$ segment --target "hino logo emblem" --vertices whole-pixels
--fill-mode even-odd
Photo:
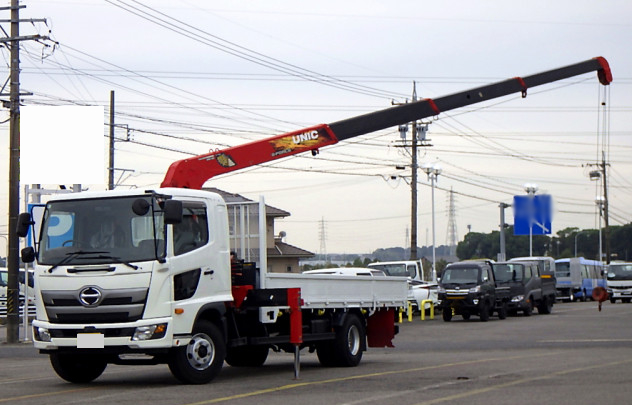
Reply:
[[[93,286],[89,286],[82,289],[79,293],[79,300],[82,305],[88,307],[93,307],[98,305],[101,301],[103,296],[101,290]]]

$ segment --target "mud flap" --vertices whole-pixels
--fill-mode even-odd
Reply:
[[[395,312],[393,308],[377,310],[373,315],[368,318],[367,325],[367,338],[369,347],[394,347],[392,341],[396,333],[395,316]]]

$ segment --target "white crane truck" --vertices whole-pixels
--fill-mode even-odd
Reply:
[[[517,92],[526,96],[527,88],[597,70],[602,85],[612,80],[608,62],[600,57],[523,78],[516,78],[431,100],[426,99],[330,124],[321,125],[172,163],[160,188],[146,191],[134,190],[72,193],[53,197],[46,203],[41,222],[28,212],[18,217],[17,234],[24,237],[31,228],[35,244],[22,250],[22,261],[34,264],[37,316],[32,323],[34,346],[48,356],[57,375],[70,382],[85,383],[98,378],[109,364],[167,364],[175,377],[183,383],[198,384],[210,382],[227,362],[231,366],[262,366],[270,349],[295,353],[295,370],[302,347],[315,352],[323,366],[357,366],[366,347],[390,347],[397,331],[396,308],[407,306],[407,278],[389,277],[357,277],[267,273],[265,254],[260,254],[256,263],[232,267],[229,258],[232,238],[242,226],[229,219],[230,208],[218,194],[200,190],[205,181],[214,176],[305,151],[316,154],[319,148],[348,138],[439,114],[448,110]],[[260,252],[265,252],[265,204],[258,211]]]

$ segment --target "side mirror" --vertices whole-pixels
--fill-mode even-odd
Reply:
[[[26,247],[21,250],[21,258],[22,262],[27,263],[31,263],[35,261],[35,252],[34,248],[29,246],[30,247]]]
[[[28,233],[29,227],[34,224],[31,217],[30,213],[21,213],[19,215],[16,230],[17,235],[20,237],[26,237]]]
[[[163,210],[164,212],[164,220],[166,224],[178,224],[182,222],[183,214],[183,210],[182,201],[170,199],[165,201]]]

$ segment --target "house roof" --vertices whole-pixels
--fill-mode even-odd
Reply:
[[[239,194],[234,193],[230,193],[226,191],[217,188],[211,187],[205,188],[202,190],[213,192],[219,194],[223,198],[226,203],[253,202],[253,200],[246,198]],[[286,211],[266,204],[266,216],[271,217],[287,217],[291,215],[290,213]]]
[[[268,248],[267,251],[268,258],[290,257],[295,258],[302,258],[313,257],[315,254],[306,250],[297,247],[286,243],[278,239],[275,239],[275,244],[274,248]]]

